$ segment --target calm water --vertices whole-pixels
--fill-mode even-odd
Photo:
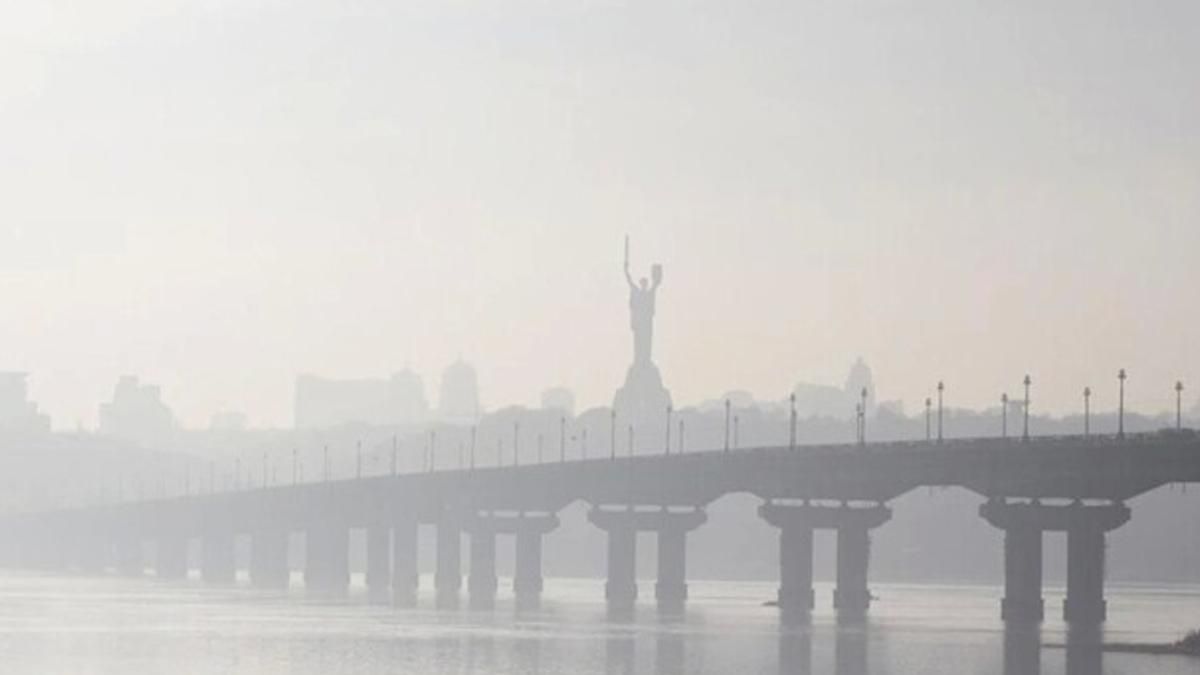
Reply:
[[[356,596],[338,603],[317,601],[299,590],[273,595],[245,588],[209,589],[196,582],[177,584],[143,580],[3,574],[0,581],[0,673],[67,674],[262,674],[532,674],[650,673],[904,675],[1083,673],[1174,675],[1200,673],[1200,661],[1176,657],[1105,654],[1089,647],[1037,649],[1038,636],[1005,632],[997,618],[999,588],[875,585],[880,600],[866,624],[839,627],[830,612],[818,612],[807,626],[783,627],[776,610],[760,605],[775,592],[772,583],[693,582],[690,609],[681,617],[662,618],[648,602],[630,619],[606,616],[600,581],[548,580],[542,609],[518,612],[502,600],[494,611],[397,610],[370,605]],[[1170,641],[1187,627],[1200,626],[1200,587],[1123,588],[1110,592],[1111,619],[1104,636],[1111,641]],[[1061,623],[1050,620],[1041,630],[1041,641],[1064,644],[1069,639]],[[1048,615],[1059,611],[1061,595],[1047,594]],[[827,607],[831,589],[818,587],[819,602]]]

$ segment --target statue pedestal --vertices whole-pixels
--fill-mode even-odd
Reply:
[[[628,370],[624,385],[615,394],[613,408],[616,412],[619,426],[618,437],[625,441],[629,424],[633,426],[635,435],[635,448],[654,448],[661,452],[664,439],[667,410],[672,400],[669,392],[663,385],[659,369],[651,362],[635,362]]]

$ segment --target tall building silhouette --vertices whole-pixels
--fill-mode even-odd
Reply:
[[[438,411],[440,419],[456,422],[471,422],[478,418],[481,413],[476,370],[469,364],[459,359],[445,368],[442,374],[439,395]]]
[[[119,377],[111,402],[101,404],[99,412],[99,429],[102,434],[145,443],[161,441],[176,431],[178,427],[174,414],[162,399],[161,387],[154,385],[142,384],[137,376],[126,376]]]
[[[40,413],[36,404],[28,399],[27,374],[22,372],[0,372],[0,432],[15,432],[20,433],[49,431],[50,423],[48,416]]]
[[[353,424],[378,425],[383,426],[417,424],[429,419],[429,409],[422,378],[413,371],[406,369],[387,378],[335,379],[306,374],[297,377],[294,405],[294,425],[300,429],[317,429]]]

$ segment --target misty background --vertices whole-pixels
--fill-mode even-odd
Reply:
[[[331,3],[120,1],[90,7],[57,1],[0,9],[0,370],[30,374],[6,376],[3,394],[3,508],[20,509],[171,495],[289,481],[293,450],[306,480],[319,480],[328,446],[335,479],[354,476],[362,444],[368,474],[388,471],[393,442],[403,471],[454,467],[470,426],[478,424],[481,464],[512,453],[511,422],[523,419],[522,461],[553,457],[564,417],[577,454],[587,427],[594,457],[610,450],[605,411],[629,361],[627,298],[620,273],[622,235],[632,235],[634,275],[661,261],[666,277],[658,298],[656,360],[689,428],[689,449],[720,447],[725,397],[737,400],[743,445],[786,443],[786,397],[795,390],[814,394],[801,422],[802,442],[851,442],[856,358],[871,368],[870,439],[923,439],[923,400],[945,379],[951,436],[996,435],[1001,392],[1019,399],[1022,375],[1034,376],[1034,433],[1078,433],[1084,385],[1092,386],[1096,431],[1111,431],[1118,367],[1128,368],[1127,401],[1141,431],[1172,426],[1177,379],[1193,422],[1200,385],[1200,319],[1192,303],[1200,277],[1200,84],[1193,72],[1200,50],[1187,28],[1200,20],[1200,5],[1179,0],[1144,7],[1114,1],[967,7],[959,3],[705,2]],[[882,579],[998,580],[1000,537],[976,516],[969,493],[936,490],[896,500],[894,521],[878,531],[873,574]],[[1196,498],[1168,488],[1138,499],[1134,521],[1111,536],[1112,579],[1200,581]],[[773,532],[753,515],[754,499],[736,495],[719,501],[691,542],[696,576],[774,575]],[[574,507],[547,546],[548,574],[589,574],[603,542]],[[443,368],[470,365],[477,410],[442,410]],[[299,403],[305,375],[335,386],[306,425]],[[640,433],[636,451],[653,453],[659,430]],[[555,387],[570,391],[569,409],[541,394]],[[411,400],[413,376],[418,377],[424,408]],[[330,400],[360,400],[333,415]]]

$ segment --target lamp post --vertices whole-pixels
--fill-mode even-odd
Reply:
[[[731,402],[728,397],[725,401],[725,417],[724,440],[724,451],[727,452],[730,450],[730,422]]]
[[[733,449],[740,449],[740,436],[739,432],[740,428],[740,415],[735,415],[733,419]]]
[[[861,403],[856,402],[855,407],[856,440],[857,444],[861,445],[863,441],[863,415]]]
[[[1007,439],[1007,429],[1008,397],[1006,392],[1001,395],[1002,413],[1002,439]]]
[[[1121,368],[1118,373],[1119,387],[1118,434],[1118,439],[1124,439],[1125,435],[1124,430],[1124,398],[1125,382],[1127,378],[1125,369]]]
[[[1090,398],[1092,393],[1090,387],[1085,386],[1083,391],[1084,403],[1084,436],[1086,440],[1090,435]]]
[[[937,417],[938,435],[938,443],[942,443],[944,438],[943,431],[943,416],[944,408],[943,404],[944,382],[939,380],[937,387],[938,397],[938,413]]]
[[[616,460],[616,439],[615,435],[616,431],[616,412],[614,408],[610,413],[610,460]]]
[[[672,405],[668,403],[666,410],[665,442],[664,449],[664,454],[669,455],[670,453],[671,430],[672,422]]]
[[[925,406],[925,434],[927,442],[931,441],[931,409],[932,401],[930,397],[926,397],[924,402]]]
[[[587,427],[583,427],[581,431],[581,459],[586,460],[588,453],[588,431]]]
[[[635,438],[634,433],[634,427],[631,423],[628,428],[628,455],[631,460],[634,456],[634,442]]]
[[[794,391],[789,397],[790,407],[790,420],[789,443],[789,450],[794,450],[796,443],[796,425],[797,421],[796,398]]]
[[[680,418],[679,423],[678,454],[683,454],[685,450],[685,443],[684,445],[685,437],[684,435],[685,431],[685,424],[684,419]]]
[[[1023,381],[1025,397],[1024,399],[1023,422],[1023,428],[1022,439],[1025,443],[1029,441],[1029,419],[1031,378],[1027,373]]]
[[[1182,398],[1182,394],[1184,387],[1181,381],[1177,381],[1175,385],[1176,399],[1176,427],[1177,431],[1182,430],[1182,417],[1181,412]]]
[[[866,419],[868,392],[867,388],[863,387],[861,391],[861,398],[860,415],[861,419],[860,424],[860,443],[865,445],[866,441]]]

